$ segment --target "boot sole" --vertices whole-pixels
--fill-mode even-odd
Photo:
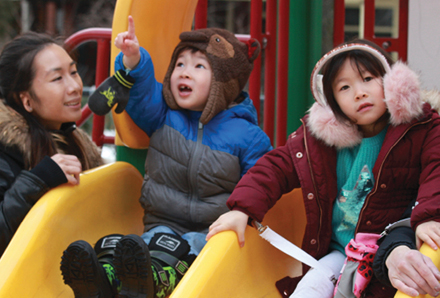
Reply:
[[[116,244],[114,259],[114,264],[117,276],[122,285],[121,291],[119,293],[119,297],[124,298],[154,298],[154,288],[153,275],[151,267],[151,260],[147,244],[138,235],[126,235]]]
[[[114,297],[114,295],[104,270],[98,262],[94,249],[85,241],[80,240],[72,243],[63,253],[60,267],[65,284],[69,285],[72,289],[76,298],[91,298]]]

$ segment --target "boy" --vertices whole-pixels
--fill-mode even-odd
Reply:
[[[129,102],[119,99],[116,111],[121,112],[125,108],[133,121],[150,136],[150,145],[145,165],[146,171],[140,201],[145,210],[143,236],[127,235],[107,246],[105,237],[97,243],[96,252],[102,255],[113,255],[113,260],[99,261],[90,245],[79,242],[73,242],[64,253],[61,267],[66,283],[72,287],[77,297],[103,297],[109,293],[114,296],[118,291],[110,288],[102,269],[88,268],[96,278],[92,282],[72,272],[79,268],[73,264],[81,252],[85,256],[81,266],[86,271],[87,263],[98,268],[98,262],[105,263],[107,272],[111,271],[108,266],[114,264],[118,280],[123,284],[118,297],[164,297],[170,294],[196,256],[206,243],[205,238],[210,224],[220,215],[227,211],[226,201],[239,180],[262,155],[272,149],[269,138],[257,125],[256,112],[248,95],[242,91],[249,77],[254,61],[260,50],[258,42],[252,40],[248,45],[237,40],[233,34],[225,30],[212,28],[181,33],[181,41],[175,49],[163,85],[155,80],[151,59],[148,53],[139,46],[135,33],[133,20],[130,16],[128,31],[118,34],[114,44],[122,51],[116,59],[116,75],[101,85],[88,102],[92,110],[102,114],[109,111],[104,92],[121,89],[116,81],[126,85],[127,90],[132,85]]]

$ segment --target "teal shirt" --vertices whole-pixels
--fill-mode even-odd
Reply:
[[[346,148],[342,149],[337,152],[337,166],[336,170],[337,176],[338,197],[337,197],[333,207],[332,224],[332,240],[330,248],[338,250],[345,254],[345,248],[349,241],[354,238],[354,233],[359,217],[360,211],[364,203],[366,197],[373,187],[374,183],[374,178],[372,174],[372,170],[376,161],[386,134],[386,128],[376,136],[369,138],[364,138],[358,146],[351,148]]]

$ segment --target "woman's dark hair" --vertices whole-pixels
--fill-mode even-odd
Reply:
[[[356,67],[360,75],[362,76],[362,70],[366,70],[376,77],[383,77],[385,74],[385,70],[380,60],[368,52],[360,50],[349,51],[343,52],[335,56],[327,62],[323,67],[322,73],[323,75],[323,91],[329,105],[337,119],[343,123],[352,122],[342,111],[335,99],[333,92],[332,85],[346,59],[349,59]],[[367,40],[360,39],[356,39],[351,41],[343,43],[341,45],[354,43],[367,45],[374,48],[384,56],[391,67],[394,62],[388,53],[374,43]]]
[[[27,32],[13,39],[5,45],[0,55],[0,96],[6,104],[19,113],[26,121],[29,127],[29,131],[31,142],[31,150],[29,158],[25,158],[24,162],[27,168],[32,168],[42,160],[46,155],[51,156],[57,153],[57,147],[55,143],[51,132],[46,129],[35,116],[26,111],[20,98],[20,93],[28,91],[32,95],[33,93],[31,89],[32,83],[35,77],[36,71],[34,67],[34,60],[38,53],[48,46],[54,44],[62,46],[59,41],[45,34],[32,32]],[[79,158],[85,169],[85,164],[83,150],[79,142],[73,133],[69,133],[66,137],[66,141],[69,145],[69,154],[74,154]],[[33,100],[38,100],[35,96]]]

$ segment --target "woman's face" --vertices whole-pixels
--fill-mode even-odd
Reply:
[[[62,123],[69,122],[75,122],[81,118],[81,102],[83,86],[82,81],[77,71],[76,64],[63,48],[55,44],[52,44],[47,46],[36,55],[34,59],[33,66],[35,73],[35,77],[31,84],[31,89],[27,92],[22,92],[20,96],[26,110],[31,113],[48,129],[54,130],[59,129]]]

